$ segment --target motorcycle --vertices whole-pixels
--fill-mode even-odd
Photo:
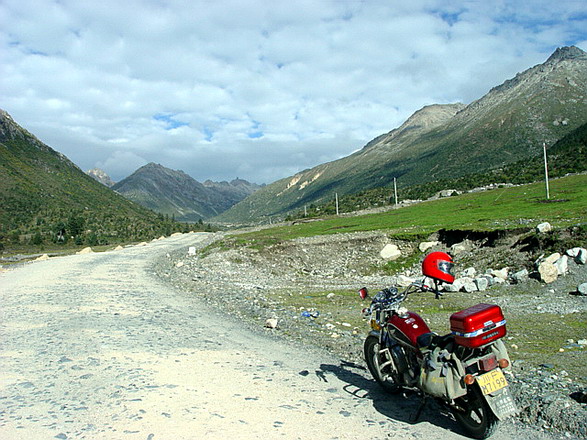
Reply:
[[[506,334],[506,321],[499,306],[483,303],[455,313],[450,317],[451,333],[441,336],[431,332],[425,321],[416,313],[407,310],[402,304],[410,294],[418,292],[433,293],[437,299],[441,297],[439,282],[454,282],[452,257],[443,252],[433,252],[424,259],[422,269],[425,276],[433,280],[433,288],[422,282],[414,282],[402,292],[394,287],[384,289],[371,298],[371,306],[363,311],[370,321],[371,330],[364,343],[364,354],[368,368],[373,377],[387,392],[394,393],[409,389],[416,390],[423,395],[422,403],[415,416],[417,420],[427,400],[433,398],[451,411],[457,421],[472,438],[482,439],[490,437],[495,431],[499,422],[517,412],[504,372],[510,372],[510,359],[502,339]],[[370,298],[367,289],[363,288],[358,292],[362,299]]]

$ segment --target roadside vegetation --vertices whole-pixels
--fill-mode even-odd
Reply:
[[[544,182],[466,194],[430,201],[423,202],[381,213],[358,216],[331,216],[235,235],[215,246],[235,246],[243,245],[259,249],[272,244],[301,237],[351,232],[382,230],[395,239],[419,240],[425,238],[431,234],[443,230],[489,231],[527,229],[543,221],[548,221],[556,228],[564,228],[576,225],[583,229],[587,220],[587,174],[581,174],[550,180],[550,199],[546,199]]]

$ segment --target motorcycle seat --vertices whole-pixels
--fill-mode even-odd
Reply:
[[[454,338],[452,334],[448,334],[443,336],[440,336],[433,332],[428,332],[430,333],[425,333],[419,336],[416,341],[419,349],[432,349],[438,346],[445,349]]]
[[[433,332],[428,332],[430,333],[425,333],[419,336],[418,337],[416,343],[417,341],[418,348],[430,348],[433,342],[434,338],[437,334]]]

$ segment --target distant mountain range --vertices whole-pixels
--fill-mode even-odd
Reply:
[[[178,221],[193,222],[204,220],[221,213],[259,189],[260,186],[241,179],[236,179],[230,182],[217,182],[207,181],[203,184],[197,181],[182,171],[173,170],[154,163],[149,163],[136,171],[128,177],[113,185],[112,189],[125,197],[154,211],[173,217]]]
[[[102,244],[130,240],[142,240],[156,237],[174,231],[176,226],[149,210],[130,201],[89,177],[66,157],[45,144],[17,124],[8,113],[0,109],[0,250],[7,247],[30,243],[38,245],[56,240],[58,236],[65,241],[74,238],[77,244]]]
[[[334,197],[380,187],[391,186],[395,177],[400,188],[438,180],[486,172],[523,159],[536,157],[541,154],[543,142],[551,145],[587,121],[587,54],[579,48],[572,46],[557,49],[545,62],[520,73],[491,90],[484,96],[468,105],[456,104],[427,106],[415,113],[400,127],[374,139],[357,152],[344,158],[317,166],[266,186],[214,219],[227,222],[251,222],[274,216],[281,217],[292,211],[303,209],[304,205],[319,204]]]

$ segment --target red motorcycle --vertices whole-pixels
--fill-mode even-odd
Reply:
[[[423,395],[422,404],[416,414],[417,419],[427,399],[431,397],[448,407],[458,421],[472,438],[486,439],[494,433],[499,421],[517,412],[516,407],[503,372],[510,369],[510,360],[502,339],[506,334],[506,321],[499,306],[488,304],[479,304],[453,314],[450,318],[451,333],[441,336],[433,333],[419,315],[404,308],[401,303],[411,294],[417,292],[433,292],[438,299],[441,295],[438,288],[440,282],[453,283],[455,278],[452,272],[454,266],[452,258],[444,252],[433,252],[423,260],[422,267],[423,274],[434,281],[434,288],[422,283],[412,283],[403,293],[392,287],[381,291],[373,297],[370,307],[364,310],[365,315],[370,318],[371,331],[364,342],[364,352],[367,365],[373,377],[386,391],[394,393],[406,389],[419,390]],[[369,298],[367,288],[358,291],[362,299]]]

